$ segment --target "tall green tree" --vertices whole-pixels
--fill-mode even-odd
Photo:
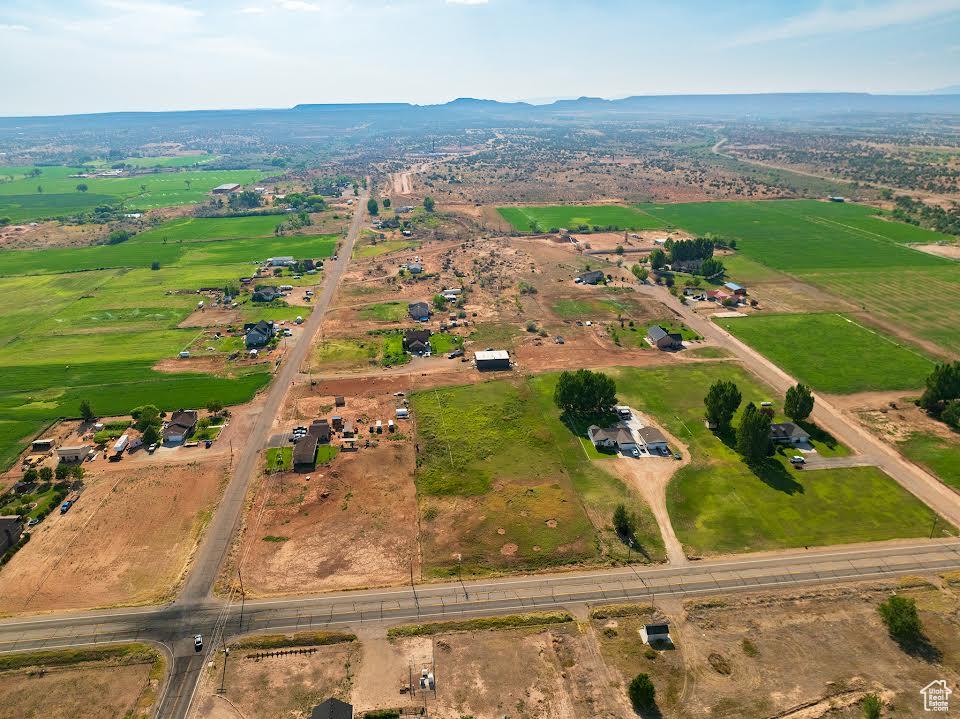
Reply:
[[[616,388],[614,380],[603,373],[582,369],[573,372],[566,371],[561,373],[556,386],[554,396],[555,403],[562,411],[575,415],[604,414],[616,403]]]
[[[142,436],[142,440],[147,446],[157,443],[159,439],[159,431],[156,425],[148,425],[143,431]]]
[[[625,505],[621,503],[616,506],[613,515],[613,525],[616,532],[622,540],[627,541],[633,538],[635,531],[635,517],[626,509]]]
[[[370,198],[367,202],[367,211],[371,216],[375,216],[379,214],[379,206],[376,199]]]
[[[80,417],[86,422],[90,422],[96,418],[90,403],[88,400],[81,400],[79,407]]]
[[[798,422],[807,419],[813,410],[814,404],[814,398],[809,387],[801,383],[793,387],[788,388],[785,398],[784,411],[787,416],[791,419]]]
[[[945,409],[947,402],[960,398],[960,361],[955,361],[950,363],[938,364],[927,378],[925,390],[919,401],[920,406],[937,417]]]
[[[633,709],[638,712],[651,709],[655,706],[655,687],[647,674],[641,673],[636,676],[630,683],[628,687],[628,696],[631,702]]]
[[[725,268],[722,262],[715,258],[705,259],[700,268],[700,274],[712,280],[717,281],[723,278],[725,272]]]
[[[706,419],[720,431],[724,431],[729,429],[733,417],[742,400],[742,396],[736,384],[731,381],[719,380],[713,383],[704,399],[706,410]]]
[[[639,264],[634,264],[631,268],[632,274],[641,282],[646,282],[649,275],[649,273],[647,269]]]
[[[652,251],[649,257],[651,268],[654,270],[659,270],[665,267],[667,261],[667,257],[663,250],[657,248]]]
[[[770,443],[770,428],[771,422],[769,416],[761,411],[751,402],[745,408],[736,432],[736,446],[738,451],[748,463],[758,462],[766,456]]]
[[[428,212],[433,212],[435,208],[435,202],[432,197],[428,196],[423,199],[423,205],[424,209]]]

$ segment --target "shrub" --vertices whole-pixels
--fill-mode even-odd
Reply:
[[[862,700],[861,705],[865,719],[880,719],[882,707],[882,702],[876,694],[867,694]]]
[[[647,674],[641,673],[636,676],[630,683],[628,687],[628,695],[635,711],[647,710],[651,708],[655,705],[655,687]]]
[[[898,595],[892,595],[888,600],[879,605],[878,611],[891,636],[900,641],[916,641],[922,638],[922,625],[916,607],[916,602],[912,599]]]

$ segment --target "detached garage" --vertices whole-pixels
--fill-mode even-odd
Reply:
[[[508,370],[511,368],[509,354],[506,350],[489,350],[475,352],[475,361],[477,369],[482,371],[491,370]]]

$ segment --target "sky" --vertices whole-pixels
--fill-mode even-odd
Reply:
[[[537,101],[586,95],[611,98],[648,94],[835,91],[884,92],[921,91],[960,84],[960,0],[745,0],[723,2],[694,0],[181,0],[0,0],[0,116],[16,116],[117,111],[287,107],[300,103],[369,102],[441,103],[459,97]]]

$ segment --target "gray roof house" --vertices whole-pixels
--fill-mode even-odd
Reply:
[[[261,286],[256,289],[252,295],[251,299],[255,302],[270,302],[282,296],[282,292],[275,286]]]
[[[644,427],[636,431],[637,436],[648,451],[666,451],[668,446],[667,439],[660,430],[654,427]]]
[[[588,428],[587,435],[593,444],[599,449],[628,451],[636,448],[636,441],[629,429],[622,425],[618,425],[606,428],[601,428],[597,425],[593,425]]]
[[[408,330],[404,332],[402,343],[404,351],[409,352],[415,355],[430,355],[431,351],[430,340],[431,330]]]
[[[412,274],[418,274],[422,273],[423,269],[422,265],[417,262],[412,262],[407,264],[407,270]]]
[[[245,325],[245,346],[248,348],[257,348],[266,345],[275,334],[275,329],[273,324],[264,320],[262,320],[254,324]]]
[[[425,302],[408,303],[408,312],[411,318],[416,321],[428,321],[430,317],[430,306]]]
[[[669,333],[661,325],[652,325],[647,332],[647,338],[652,345],[662,350],[677,349],[682,348],[682,336],[678,333]]]
[[[163,438],[165,442],[183,442],[192,433],[197,423],[199,417],[197,410],[179,410],[172,413],[170,419],[165,426],[162,433]]]
[[[782,423],[772,423],[770,430],[770,437],[773,442],[792,445],[799,445],[808,444],[810,439],[810,435],[793,422],[784,422]]]
[[[349,704],[334,698],[330,698],[319,705],[314,707],[309,719],[353,719],[353,707]]]

